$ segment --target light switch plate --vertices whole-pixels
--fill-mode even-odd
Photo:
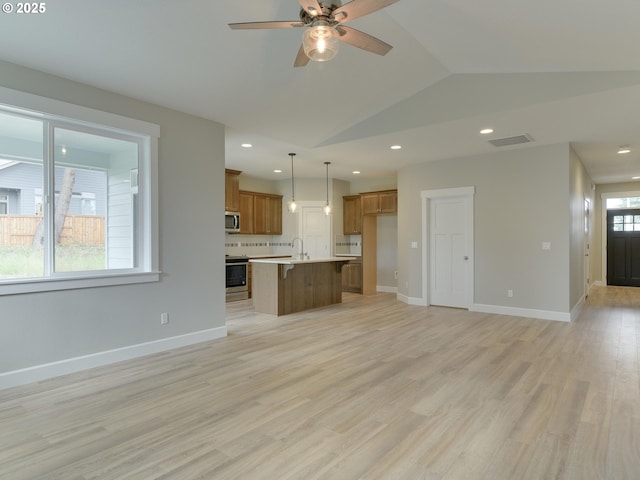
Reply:
[[[542,250],[551,250],[551,242],[542,242]]]
[[[411,244],[411,248],[416,249],[418,248],[418,243],[416,241],[412,241]]]

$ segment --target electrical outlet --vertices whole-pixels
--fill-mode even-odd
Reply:
[[[507,295],[509,298],[513,297],[513,291],[512,289],[508,289],[507,291]]]
[[[165,325],[169,323],[169,314],[167,313],[161,313],[161,316],[160,321],[161,325]]]

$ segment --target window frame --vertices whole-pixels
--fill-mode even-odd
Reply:
[[[54,272],[45,265],[44,277],[9,279],[0,279],[0,296],[5,295],[152,282],[160,281],[158,237],[158,176],[157,172],[158,158],[158,143],[161,128],[155,124],[6,88],[0,86],[0,111],[33,118],[43,121],[43,166],[49,189],[53,193],[51,176],[45,170],[53,168],[53,127],[71,127],[75,130],[106,132],[118,137],[123,135],[128,138],[134,137],[140,139],[139,148],[139,233],[134,251],[139,264],[133,268],[73,272]],[[50,268],[53,255],[52,225],[53,202],[45,202],[44,208],[49,208],[49,225],[45,225],[48,241],[44,248],[51,249],[48,254]]]

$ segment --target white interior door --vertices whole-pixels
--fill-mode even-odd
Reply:
[[[301,236],[304,242],[304,250],[311,258],[326,257],[331,256],[331,238],[330,223],[331,217],[325,214],[322,206],[304,206],[302,209]]]
[[[467,292],[470,259],[471,253],[468,249],[467,212],[467,199],[462,196],[452,198],[435,198],[431,200],[430,217],[430,303],[436,305],[463,308],[469,308]]]

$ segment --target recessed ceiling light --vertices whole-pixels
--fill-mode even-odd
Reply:
[[[282,170],[278,169],[276,169],[275,168],[274,173],[282,173]]]
[[[357,171],[353,171],[352,174],[357,175],[361,173],[362,172],[355,170]]]
[[[632,177],[632,180],[636,180],[640,179],[640,176],[636,176]]]
[[[486,128],[481,130],[480,129],[480,134],[485,135],[493,133],[495,131],[491,128]]]
[[[244,143],[240,145],[244,148],[252,148],[253,145],[250,143]]]
[[[628,145],[624,145],[619,147],[618,154],[627,154],[631,152],[631,151]]]
[[[400,145],[394,145],[390,147],[393,150],[398,150],[402,149],[402,146]]]

